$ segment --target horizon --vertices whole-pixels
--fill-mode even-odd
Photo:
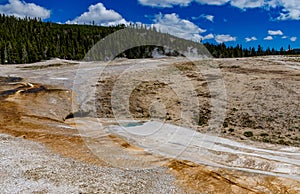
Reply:
[[[141,23],[149,26],[154,26],[162,32],[171,34],[188,40],[201,41],[216,44],[224,43],[228,46],[232,46],[241,45],[245,48],[262,46],[265,51],[268,47],[278,50],[282,47],[287,50],[290,44],[291,49],[295,49],[300,48],[300,42],[297,31],[297,27],[300,23],[300,5],[298,6],[295,0],[291,0],[284,2],[280,0],[261,0],[257,1],[247,0],[242,1],[232,0],[217,0],[213,1],[203,0],[157,0],[153,1],[145,0],[129,0],[125,2],[118,2],[115,0],[88,0],[83,2],[79,1],[72,2],[68,0],[58,3],[42,0],[0,0],[0,13],[6,15],[13,15],[20,18],[29,17],[40,17],[43,21],[64,24],[92,24],[104,26],[133,23],[137,24]]]

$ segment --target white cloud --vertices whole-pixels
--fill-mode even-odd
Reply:
[[[279,6],[280,6],[281,2],[281,0],[268,0],[266,3],[267,6],[270,7],[275,8]]]
[[[138,0],[141,5],[155,7],[159,7],[168,8],[172,7],[176,5],[183,6],[187,6],[192,2],[194,1],[200,3],[200,4],[217,5],[223,5],[230,1],[231,0]]]
[[[36,18],[46,19],[50,17],[50,11],[45,8],[44,8],[33,3],[27,3],[23,1],[17,0],[9,0],[8,4],[4,5],[0,5],[0,13],[2,14],[9,15],[13,15],[20,18],[29,17],[33,18],[37,17]]]
[[[187,6],[194,0],[138,0],[140,4],[144,5],[145,6],[158,7],[169,8],[175,6],[173,5]]]
[[[299,0],[139,0],[140,4],[147,6],[158,7],[172,7],[175,5],[183,6],[187,6],[192,2],[196,2],[201,4],[214,5],[220,6],[229,3],[231,6],[236,7],[241,9],[260,8],[268,10],[271,8],[278,8],[280,11],[280,16],[276,18],[279,20],[300,20],[300,5]]]
[[[266,0],[266,5],[269,7],[275,8],[279,8],[280,9],[280,13],[279,17],[276,18],[279,20],[300,20],[300,7],[299,0]]]
[[[154,27],[165,33],[169,33],[175,36],[186,39],[191,40],[198,41],[204,38],[199,34],[206,32],[206,30],[204,29],[199,28],[198,26],[191,22],[187,20],[179,18],[178,14],[173,13],[171,14],[166,14],[164,15],[160,14],[156,15],[156,19],[154,20],[155,24],[152,24]]]
[[[297,37],[292,37],[289,39],[293,42],[295,42],[297,39]]]
[[[200,16],[212,22],[214,22],[214,16],[212,15],[207,15],[204,14]]]
[[[221,34],[222,35],[217,35],[215,38],[216,42],[220,44],[221,43],[233,41],[236,41],[236,37],[232,37],[231,35],[227,35]]]
[[[193,20],[197,20],[203,18],[212,22],[214,22],[214,17],[216,16],[203,14],[197,17],[192,17]]]
[[[212,15],[206,15],[205,18],[210,21],[213,22],[214,22],[214,16]]]
[[[107,26],[111,26],[121,24],[127,24],[126,20],[118,13],[113,10],[110,10],[106,9],[102,3],[99,3],[95,5],[91,5],[88,9],[88,12],[83,13],[83,14],[78,17],[77,17],[71,21],[68,21],[65,23],[70,24],[90,24],[94,22],[97,25]]]
[[[228,3],[230,3],[232,6],[237,7],[241,9],[248,8],[253,8],[262,7],[266,4],[265,1],[266,0],[139,0],[140,4],[147,6],[158,7],[173,7],[174,5],[187,6],[192,2],[196,2],[200,4],[215,5],[219,6],[224,5]],[[268,0],[271,1],[278,1],[276,0]]]
[[[216,5],[223,5],[229,2],[231,0],[194,0],[197,2],[201,4]]]
[[[300,5],[299,0],[277,0],[277,7],[283,7],[282,11],[277,19],[282,20],[300,20]]]
[[[253,36],[253,37],[248,38],[250,37],[245,38],[246,42],[255,41],[257,40],[257,38]]]
[[[273,30],[268,30],[268,34],[274,36],[279,35],[283,35],[283,32],[280,30],[275,30],[277,31]]]
[[[273,40],[273,37],[272,36],[268,36],[263,39],[265,40]]]
[[[159,7],[172,7],[176,5],[182,6],[186,6],[190,5],[191,2],[196,2],[200,4],[214,5],[219,6],[227,4],[227,3],[234,7],[236,7],[242,9],[260,8],[268,10],[270,10],[270,8],[277,8],[278,11],[279,9],[279,17],[276,18],[279,20],[300,20],[300,5],[299,0],[139,0],[139,3],[146,6]]]
[[[287,39],[289,37],[285,36],[282,36],[282,39]]]
[[[202,40],[204,40],[213,39],[214,37],[215,36],[211,33],[207,35],[203,37],[202,36]]]
[[[264,0],[231,0],[230,4],[235,7],[237,7],[241,9],[250,8],[256,8],[264,6],[265,3]]]

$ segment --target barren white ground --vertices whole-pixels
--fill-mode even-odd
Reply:
[[[71,159],[64,158],[56,154],[51,153],[47,148],[40,144],[19,138],[15,138],[8,135],[0,134],[0,192],[9,194],[16,193],[129,193],[181,193],[180,189],[174,184],[175,178],[167,172],[165,168],[158,168],[147,170],[131,171],[133,170],[123,170],[115,168],[99,167],[82,163]]]
[[[139,126],[126,128],[115,125],[104,127],[99,127],[99,122],[91,119],[79,118],[81,128],[96,130],[104,134],[115,134],[122,137],[132,144],[140,147],[151,153],[161,155],[166,157],[187,160],[197,163],[245,171],[285,177],[300,180],[300,148],[258,143],[250,145],[211,135],[196,132],[191,129],[153,121],[149,121]],[[0,141],[1,147],[0,151],[1,163],[1,190],[7,193],[11,193],[44,191],[54,193],[85,191],[97,187],[99,192],[121,192],[130,185],[137,185],[136,192],[149,191],[164,193],[168,193],[175,189],[174,185],[167,185],[174,180],[169,174],[164,175],[164,169],[154,169],[141,172],[147,174],[140,179],[136,178],[136,172],[113,169],[105,169],[90,166],[49,153],[42,145],[4,135],[0,135]],[[78,63],[71,66],[52,68],[38,69],[34,71],[15,65],[1,67],[0,76],[18,76],[26,78],[28,82],[40,83],[72,89],[75,83],[77,90],[84,90],[87,96],[81,96],[77,99],[79,104],[89,106],[83,102],[93,98],[94,85],[98,78],[98,72],[108,64],[104,63],[94,63],[74,62]],[[172,62],[178,62],[178,59],[161,60],[139,60],[135,61],[138,66],[147,64],[147,68],[154,68],[158,65]],[[111,67],[110,72],[117,74],[124,69],[129,62],[125,61]],[[50,63],[62,63],[61,59],[53,62],[45,62],[26,66],[46,65]],[[299,63],[289,63],[288,68],[299,69]],[[27,178],[27,173],[36,174],[36,179]],[[153,171],[160,173],[159,179],[153,175]],[[81,71],[78,75],[77,69],[80,65]],[[79,76],[90,76],[88,80]],[[90,167],[95,174],[88,174],[85,172],[91,172]],[[68,175],[69,179],[59,178]],[[77,81],[74,83],[75,77]]]

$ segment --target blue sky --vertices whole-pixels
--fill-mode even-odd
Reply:
[[[180,37],[197,41],[201,39],[205,42],[218,43],[224,42],[227,45],[232,45],[241,44],[246,47],[261,45],[266,49],[268,47],[279,49],[282,45],[286,50],[290,44],[292,48],[300,48],[300,36],[299,32],[300,20],[300,4],[299,0],[125,0],[59,0],[0,0],[0,12],[9,15],[14,15],[18,17],[41,17],[45,21],[50,21],[60,23],[70,23],[89,24],[93,21],[98,25],[114,25],[122,23],[128,24],[129,22],[136,23],[140,22],[149,26],[153,25],[160,30]]]

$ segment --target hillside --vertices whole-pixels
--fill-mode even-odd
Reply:
[[[97,42],[106,36],[120,29],[124,29],[124,26],[109,27],[105,27],[85,25],[65,25],[48,22],[42,22],[41,20],[28,18],[22,19],[11,16],[0,15],[0,58],[1,64],[31,63],[52,58],[70,59],[79,60],[83,59],[88,50]]]
[[[38,62],[42,60],[47,60],[52,58],[56,58],[72,60],[83,60],[93,46],[98,42],[109,35],[122,29],[131,29],[132,32],[141,36],[131,37],[130,41],[137,43],[143,43],[143,34],[155,38],[153,39],[162,43],[166,40],[176,39],[178,42],[182,42],[181,46],[185,46],[185,51],[190,46],[197,47],[202,44],[195,42],[183,39],[167,34],[158,32],[155,28],[148,28],[144,26],[133,25],[129,26],[122,25],[109,27],[85,25],[74,25],[60,24],[48,22],[43,22],[37,19],[26,18],[22,19],[11,16],[0,15],[0,64],[21,64]],[[244,48],[240,45],[227,47],[224,43],[217,45],[207,43],[203,43],[212,56],[219,58],[244,57],[284,54],[294,54],[294,51],[285,51],[282,47],[279,51],[269,48],[262,48],[259,44],[257,48],[252,47],[248,48]],[[162,45],[144,45],[137,47],[130,47],[125,50],[121,50],[122,46],[112,42],[115,48],[110,48],[109,53],[102,53],[97,60],[105,60],[107,55],[111,54],[115,49],[120,53],[115,53],[114,57],[125,57],[130,59],[143,58],[151,58],[156,56],[152,53],[157,51],[160,55],[171,56],[178,56],[183,54],[176,50],[170,51]],[[126,40],[128,37],[125,32],[124,36],[120,36],[118,42]]]

